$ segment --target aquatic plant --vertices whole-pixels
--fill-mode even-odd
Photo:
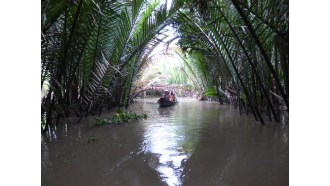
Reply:
[[[96,125],[99,126],[110,124],[119,124],[132,122],[137,121],[141,119],[147,119],[148,115],[144,113],[142,114],[138,114],[134,112],[128,111],[123,111],[120,109],[118,109],[116,114],[111,118],[110,119],[104,118],[96,118]]]
[[[88,143],[94,142],[100,139],[97,138],[93,135],[92,135],[88,137],[87,142]]]

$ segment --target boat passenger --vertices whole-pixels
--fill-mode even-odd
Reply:
[[[176,99],[175,95],[173,91],[171,91],[170,96],[170,101],[176,101]]]
[[[170,100],[171,96],[169,91],[167,90],[165,90],[164,93],[164,99],[166,100]]]

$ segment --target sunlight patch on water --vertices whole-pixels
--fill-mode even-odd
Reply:
[[[180,177],[181,177],[183,170],[182,162],[188,158],[187,154],[182,150],[182,146],[184,142],[185,138],[181,131],[182,131],[182,126],[174,122],[171,114],[167,114],[169,110],[164,109],[162,112],[162,116],[157,122],[149,123],[147,125],[146,131],[144,135],[145,140],[143,141],[146,145],[145,152],[153,154],[158,157],[157,165],[153,168],[159,172],[162,179],[165,183],[171,186],[180,185],[182,181]]]

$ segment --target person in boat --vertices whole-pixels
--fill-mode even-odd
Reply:
[[[168,101],[171,99],[171,95],[169,91],[167,90],[165,90],[164,93],[164,99]]]
[[[167,100],[168,102],[171,98],[170,92],[167,90],[165,90],[164,93],[157,102],[158,103],[160,101]]]
[[[175,102],[176,100],[176,98],[174,92],[175,91],[171,91],[170,96],[170,101],[171,101]]]

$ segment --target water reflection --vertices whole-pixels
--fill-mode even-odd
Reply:
[[[171,116],[171,115],[174,111],[175,110],[175,106],[171,106],[169,107],[158,107],[158,111],[160,116],[164,117],[168,117]]]
[[[164,108],[158,108],[159,115],[157,121],[149,122],[144,135],[146,147],[145,152],[147,154],[151,153],[153,158],[157,158],[156,165],[151,164],[150,166],[159,172],[162,179],[165,182],[170,186],[175,185],[180,185],[181,182],[180,177],[182,173],[183,169],[182,163],[187,159],[187,154],[183,151],[182,146],[184,142],[185,137],[180,125],[174,122],[175,107],[166,107]]]
[[[162,185],[265,185],[269,186],[276,185],[288,185],[288,144],[289,138],[288,125],[271,124],[261,125],[255,123],[253,116],[239,115],[238,111],[218,103],[181,99],[179,103],[173,107],[159,108],[157,100],[147,99],[129,107],[134,111],[148,113],[148,119],[131,124],[126,124],[113,126],[95,127],[94,118],[84,118],[80,124],[76,124],[76,119],[68,120],[56,128],[51,129],[42,137],[42,185]],[[89,136],[94,136],[99,139],[97,142],[87,143]]]

